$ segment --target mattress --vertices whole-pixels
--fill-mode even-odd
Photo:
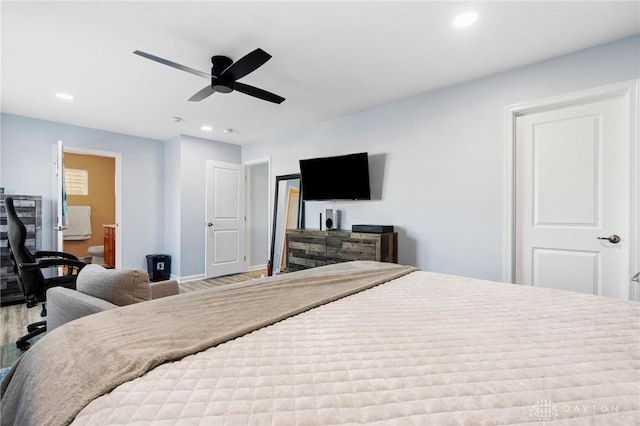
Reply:
[[[481,425],[506,424],[628,425],[640,423],[640,305],[601,297],[417,271],[378,286],[307,311],[175,362],[163,364],[141,377],[125,383],[89,403],[74,419],[73,425],[160,424],[275,424],[279,425],[418,424],[442,425],[457,424]]]
[[[417,268],[386,263],[358,261],[342,263],[188,293],[107,310],[72,321],[49,332],[19,358],[0,385],[1,425],[68,425],[87,404],[121,384],[139,377],[161,364],[181,359],[303,312],[408,274]]]

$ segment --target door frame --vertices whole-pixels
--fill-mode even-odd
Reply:
[[[115,265],[116,268],[121,267],[122,263],[122,249],[123,245],[122,226],[122,212],[123,208],[122,203],[122,154],[118,152],[114,152],[81,147],[75,147],[64,145],[62,150],[65,152],[83,155],[89,155],[114,158],[115,164],[115,213],[116,233],[115,248],[116,252]]]
[[[516,119],[520,116],[607,99],[622,97],[629,103],[630,125],[628,130],[629,142],[629,159],[630,199],[629,226],[630,232],[629,241],[630,269],[628,273],[629,280],[640,268],[640,259],[638,259],[640,243],[640,211],[639,207],[640,193],[639,172],[640,160],[640,151],[638,147],[638,113],[640,109],[639,98],[639,79],[627,81],[543,99],[511,105],[505,107],[504,182],[504,240],[503,245],[504,261],[503,280],[512,284],[515,280],[516,246],[515,242],[516,228],[515,206],[516,198],[515,186],[516,182],[515,157],[516,145]],[[630,285],[629,300],[640,300],[640,294],[634,294],[634,287]]]

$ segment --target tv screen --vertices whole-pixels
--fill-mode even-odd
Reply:
[[[302,196],[304,201],[319,200],[370,200],[370,192],[368,158],[367,152],[340,156],[328,157],[300,160],[300,169],[302,184]]]

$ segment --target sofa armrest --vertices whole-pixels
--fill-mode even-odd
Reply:
[[[109,302],[80,292],[75,290],[62,287],[54,287],[47,290],[46,298],[47,314],[46,320],[48,332],[66,323],[85,316],[118,307],[118,306]]]
[[[177,280],[165,280],[167,281],[151,282],[149,285],[151,292],[151,299],[158,299],[163,297],[175,295],[179,294],[179,286]]]

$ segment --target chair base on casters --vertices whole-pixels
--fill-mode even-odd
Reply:
[[[24,336],[20,338],[16,341],[16,347],[23,351],[27,350],[32,344],[28,341],[34,337],[44,333],[47,331],[46,326],[46,321],[44,320],[27,325],[27,329],[29,333]]]

